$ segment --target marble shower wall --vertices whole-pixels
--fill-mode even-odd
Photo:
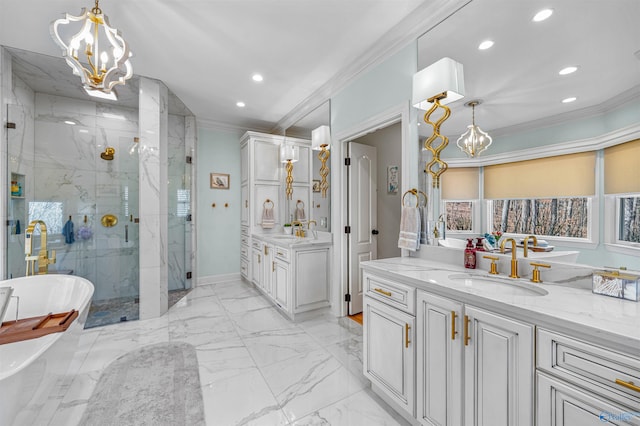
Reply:
[[[49,218],[48,228],[52,231],[48,246],[57,251],[57,262],[53,269],[73,271],[74,275],[84,276],[95,284],[94,301],[121,297],[136,297],[139,293],[138,277],[139,265],[138,224],[129,219],[138,217],[138,154],[129,152],[138,133],[138,112],[134,110],[44,94],[35,93],[35,164],[37,175],[34,180],[33,201],[62,203],[62,217]],[[73,244],[66,244],[61,231],[70,215],[77,235]],[[106,214],[114,214],[118,219],[118,224],[108,228],[101,225],[101,218]],[[114,160],[110,161],[102,159],[99,154],[107,147],[115,148]],[[82,228],[89,231],[80,234],[92,236],[84,239],[77,232]]]

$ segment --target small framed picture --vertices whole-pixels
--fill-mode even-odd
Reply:
[[[387,193],[397,193],[399,185],[399,166],[387,166]]]
[[[230,179],[230,174],[214,173],[210,173],[210,187],[213,189],[229,189]]]
[[[315,194],[315,192],[320,192],[320,180],[313,180],[312,190]]]

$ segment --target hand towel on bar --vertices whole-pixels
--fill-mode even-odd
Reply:
[[[264,229],[270,229],[274,227],[275,223],[274,215],[273,211],[273,207],[270,207],[264,206],[263,209],[261,227]]]
[[[70,244],[74,243],[75,239],[74,234],[74,225],[71,219],[69,219],[64,226],[62,232],[65,238],[65,242],[66,244]]]
[[[296,207],[295,212],[295,219],[299,221],[303,221],[306,220],[306,215],[304,209],[304,207]]]
[[[420,214],[417,207],[402,207],[398,247],[402,249],[406,249],[411,251],[415,251],[419,249],[420,223]]]
[[[420,219],[420,244],[426,244],[428,243],[427,238],[427,214],[426,207],[422,206],[419,207]]]

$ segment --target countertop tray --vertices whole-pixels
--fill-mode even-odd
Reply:
[[[12,321],[3,322],[0,328],[0,345],[10,343],[37,338],[48,334],[65,331],[78,316],[78,311],[72,310],[67,312],[52,314]]]

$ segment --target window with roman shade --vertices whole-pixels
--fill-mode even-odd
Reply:
[[[492,231],[499,231],[517,234],[528,234],[585,239],[589,238],[590,198],[595,197],[596,179],[595,175],[596,161],[596,152],[584,152],[580,153],[488,166],[484,170],[484,195],[486,199],[493,200],[489,204],[489,216],[493,227]]]
[[[608,240],[619,244],[637,246],[640,242],[640,168],[638,164],[640,160],[640,139],[628,142],[604,149],[604,191],[607,197],[615,200],[616,219],[615,234],[613,238],[608,236]]]
[[[441,176],[442,198],[446,214],[446,218],[447,230],[455,232],[474,232],[474,224],[479,221],[474,220],[474,210],[478,210],[477,203],[479,196],[479,168],[474,167],[470,168],[450,168]]]

